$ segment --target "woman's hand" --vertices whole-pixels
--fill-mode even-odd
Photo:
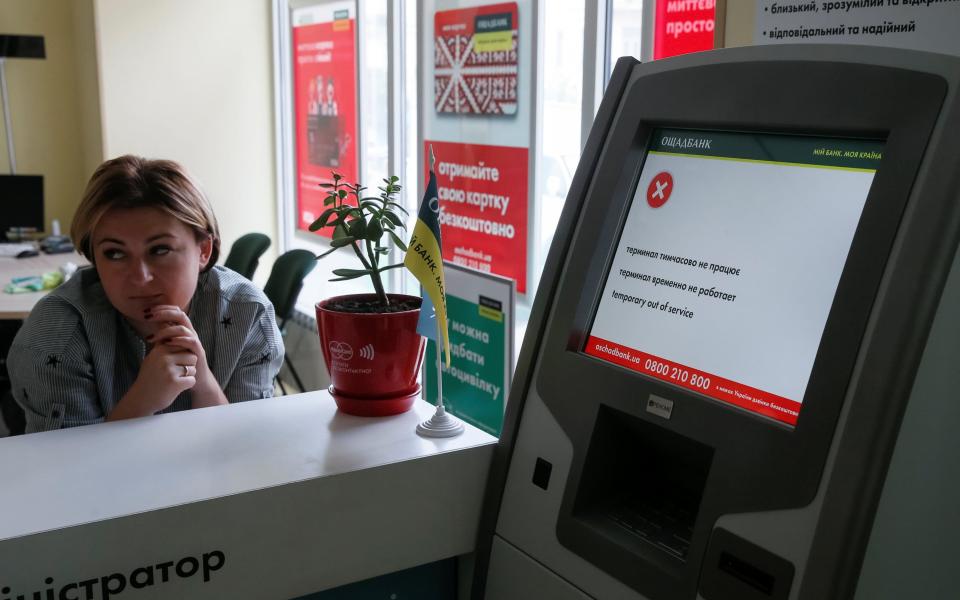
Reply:
[[[168,407],[180,393],[196,386],[197,356],[191,352],[172,345],[154,346],[145,357],[136,379],[131,387],[108,417],[109,421],[151,415]]]
[[[155,329],[153,334],[147,336],[146,341],[154,346],[166,345],[193,353],[197,358],[196,366],[197,370],[196,376],[197,384],[203,387],[209,384],[209,380],[213,378],[207,364],[205,352],[197,334],[189,318],[179,307],[170,305],[157,305],[145,311],[145,317],[155,323]]]
[[[209,368],[206,358],[205,351],[189,318],[179,307],[171,305],[158,305],[147,310],[144,317],[156,323],[157,329],[146,340],[155,346],[166,346],[179,351],[186,351],[196,356],[195,371],[196,384],[193,388],[193,408],[227,403],[219,384]]]

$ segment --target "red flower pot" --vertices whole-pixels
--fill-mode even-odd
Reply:
[[[330,298],[316,304],[318,331],[325,361],[332,383],[330,390],[340,409],[350,414],[365,416],[380,416],[404,412],[411,407],[419,391],[417,379],[422,361],[425,340],[415,331],[420,308],[390,313],[359,313],[334,311],[329,307],[339,301],[375,298],[375,294],[358,294]],[[398,294],[387,294],[391,301],[411,300],[419,302],[420,298]]]

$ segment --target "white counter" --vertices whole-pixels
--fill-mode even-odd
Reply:
[[[473,551],[485,479],[496,439],[468,425],[463,435],[445,441],[417,437],[414,426],[433,413],[434,407],[419,400],[410,412],[392,417],[362,418],[339,413],[327,392],[310,393],[0,440],[0,587],[9,587],[11,596],[77,584],[65,596],[102,598],[125,578],[125,591],[110,598],[191,597],[279,598],[296,596]],[[195,562],[212,568],[219,560],[223,554],[223,566],[191,573]]]

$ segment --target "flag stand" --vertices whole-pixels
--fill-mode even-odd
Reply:
[[[435,238],[435,246],[427,275],[415,269],[408,261],[411,256],[418,256],[408,250],[404,263],[421,282],[421,285],[430,285],[435,292],[439,292],[439,302],[442,312],[437,311],[430,300],[430,293],[422,292],[425,306],[422,304],[417,329],[419,334],[429,338],[429,325],[425,323],[424,318],[434,318],[436,331],[437,357],[437,405],[435,413],[431,418],[418,424],[416,430],[419,435],[426,437],[440,438],[457,436],[465,430],[463,422],[446,412],[443,401],[441,353],[446,344],[446,305],[443,288],[442,253],[440,243],[440,232],[438,219],[439,205],[434,168],[435,158],[431,144],[430,149],[430,175],[418,215],[418,223],[411,241],[411,247],[416,239],[418,228],[422,226],[427,230],[423,238]],[[433,276],[431,271],[439,265],[439,274],[435,283],[431,280]],[[423,261],[415,261],[414,264],[424,265]],[[449,351],[445,356],[449,363]],[[433,312],[432,316],[425,311]]]
[[[463,422],[446,412],[443,404],[442,373],[441,359],[442,349],[441,341],[442,337],[439,319],[436,319],[437,335],[436,341],[437,349],[437,406],[434,415],[429,419],[418,424],[416,431],[421,436],[435,438],[452,437],[462,434],[465,428]]]

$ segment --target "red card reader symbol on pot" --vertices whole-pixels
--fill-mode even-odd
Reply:
[[[672,193],[674,183],[671,174],[664,171],[656,175],[651,181],[648,187],[647,194],[647,200],[649,205],[653,208],[658,208],[664,205],[667,201]]]

